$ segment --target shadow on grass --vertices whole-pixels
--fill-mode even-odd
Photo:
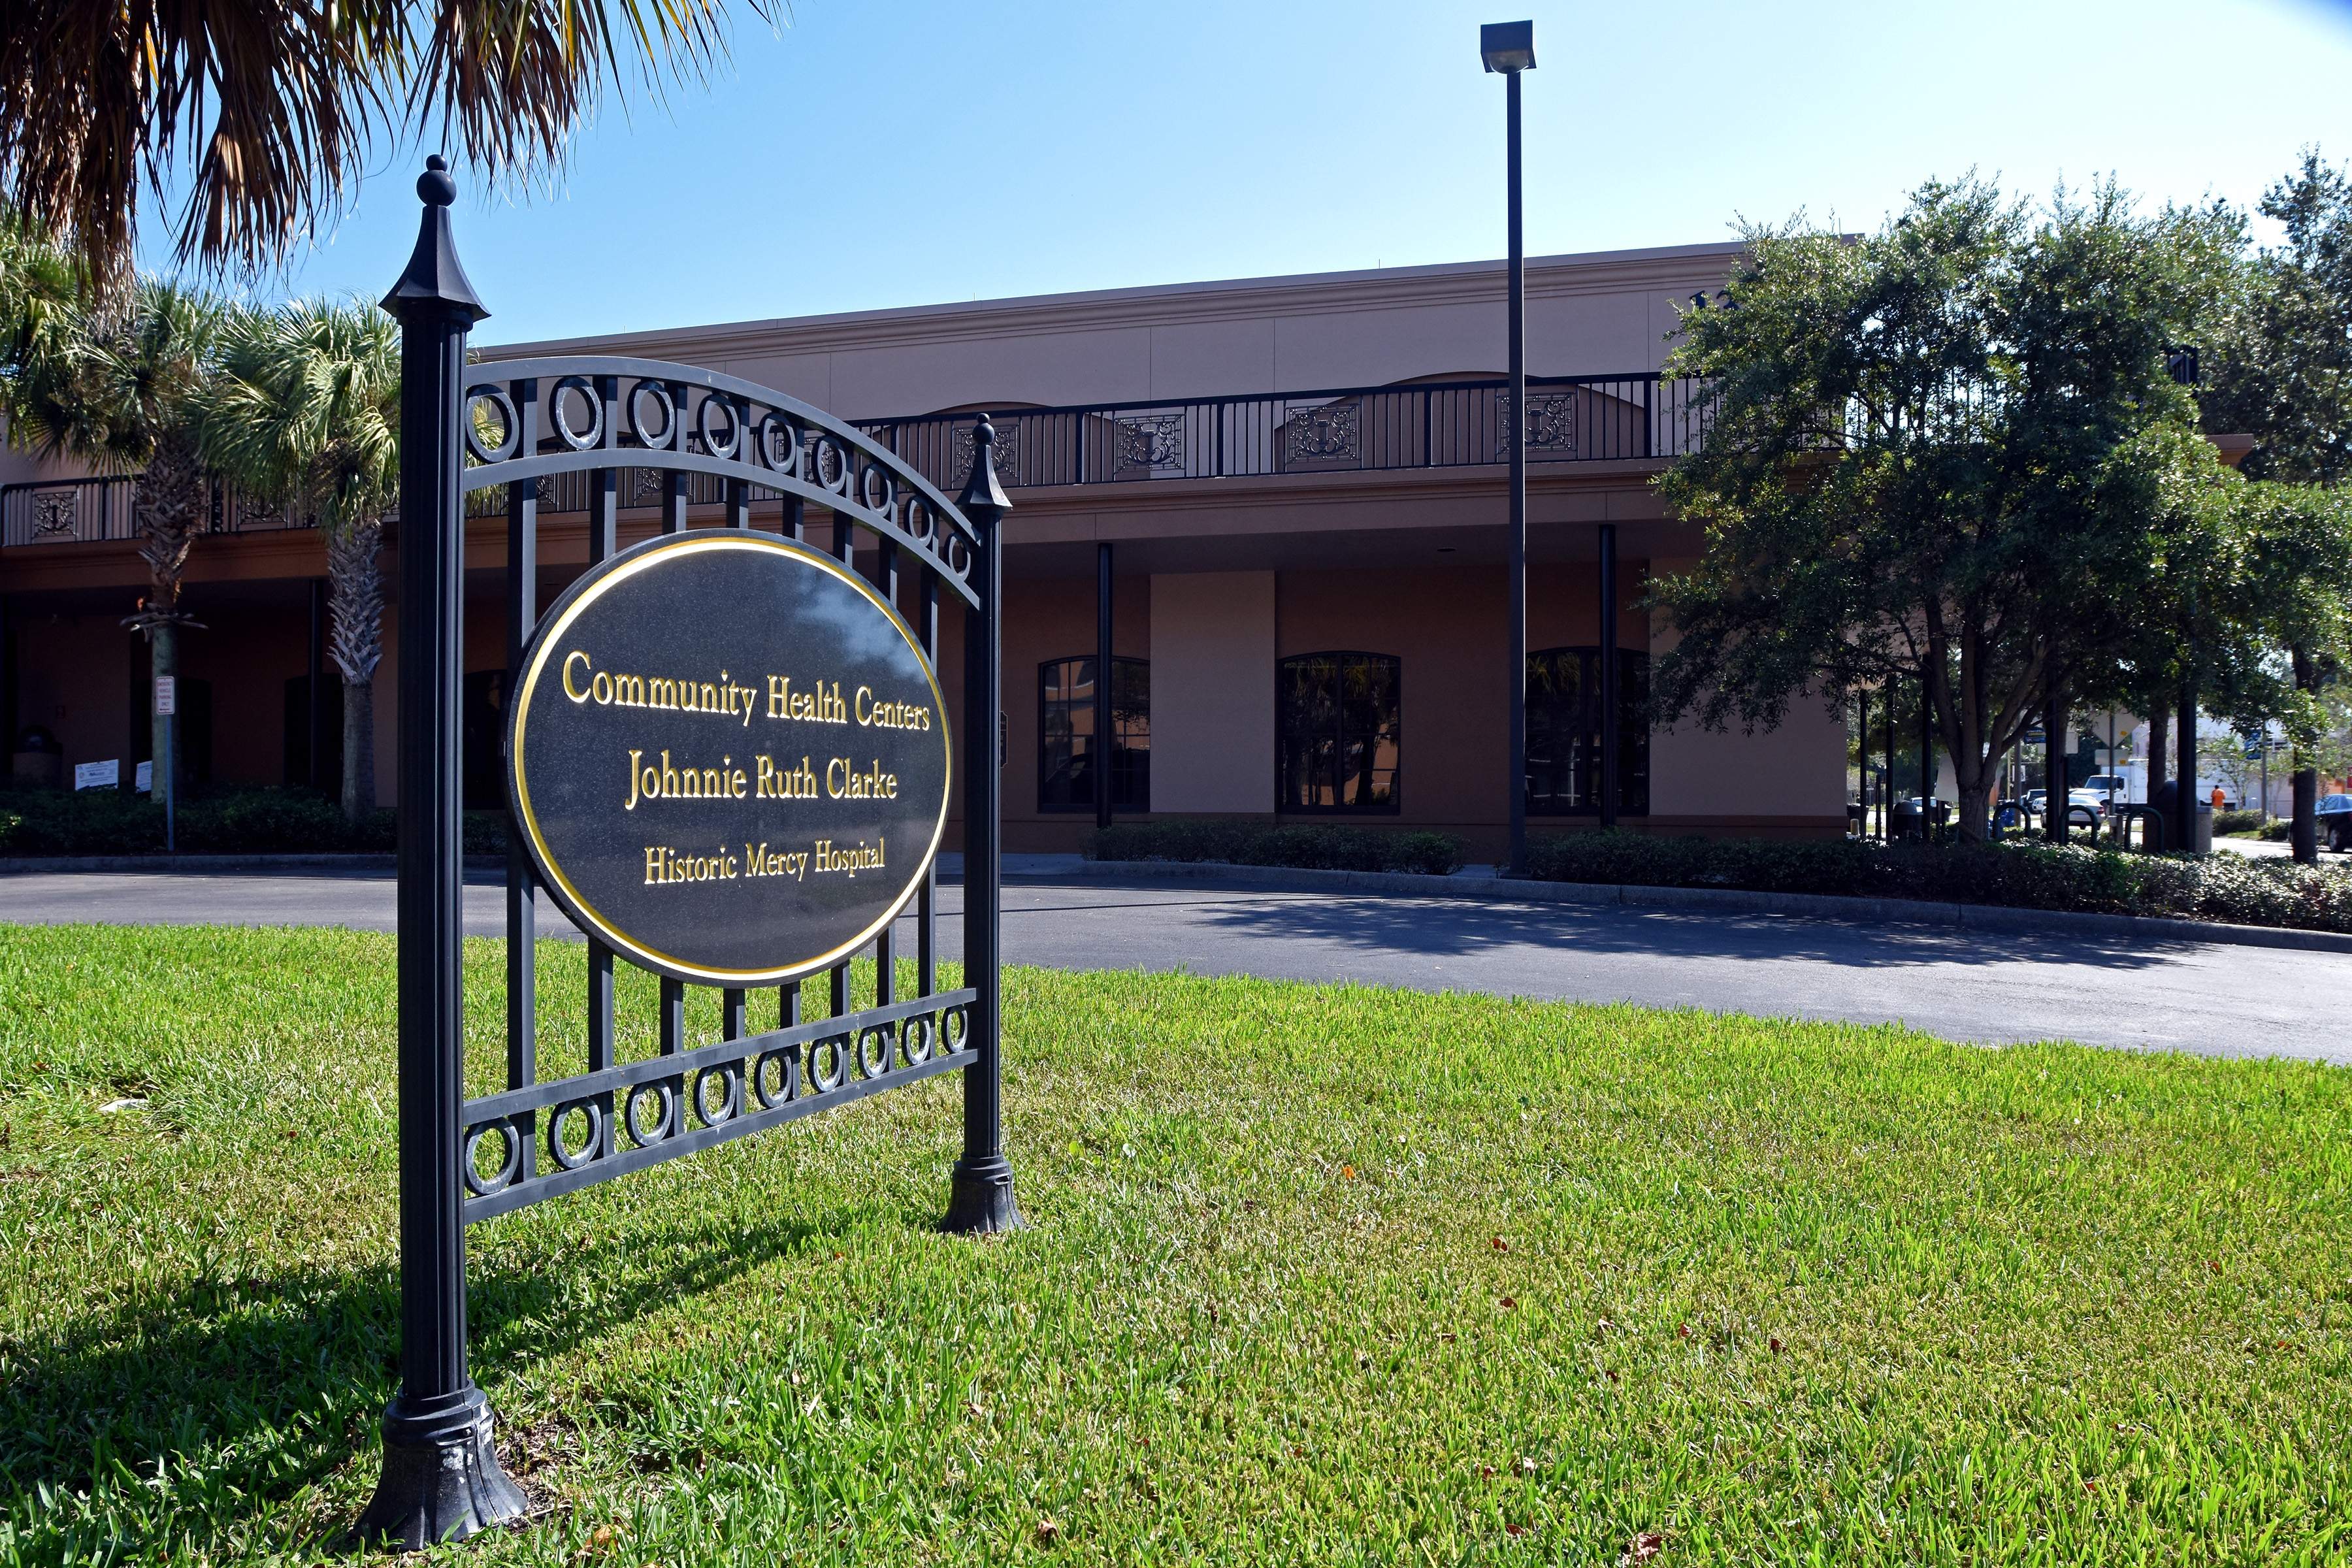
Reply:
[[[0,1480],[13,1495],[0,1519],[27,1538],[105,1554],[172,1542],[205,1557],[264,1510],[376,1446],[375,1425],[397,1384],[398,1271],[389,1267],[332,1272],[296,1269],[270,1276],[207,1279],[75,1323],[48,1342],[0,1342]],[[467,1299],[477,1380],[493,1383],[499,1368],[569,1348],[592,1334],[738,1277],[756,1266],[866,1226],[903,1221],[898,1206],[878,1200],[838,1208],[818,1220],[730,1229],[729,1243],[688,1244],[676,1266],[646,1270],[644,1258],[666,1239],[638,1227],[618,1227],[561,1251],[561,1268],[544,1268],[539,1249],[477,1269]],[[603,1288],[574,1299],[567,1282],[592,1275]],[[336,1521],[310,1546],[321,1547],[351,1521]]]

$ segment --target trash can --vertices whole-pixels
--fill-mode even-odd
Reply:
[[[1912,800],[1900,800],[1892,805],[1889,838],[1894,839],[1919,839],[1922,836],[1922,811],[1918,802]]]
[[[2179,787],[2177,781],[2168,780],[2157,790],[2154,805],[2162,816],[2165,827],[2165,841],[2168,848],[2173,847],[2177,834]],[[2198,855],[2212,853],[2213,813],[2210,805],[2200,801],[2195,804],[2192,843],[2189,847]]]

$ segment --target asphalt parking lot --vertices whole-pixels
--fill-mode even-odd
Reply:
[[[1234,973],[1871,1022],[1905,1022],[1948,1038],[1988,1044],[2063,1037],[2095,1045],[2231,1056],[2274,1055],[2352,1064],[2352,955],[2180,942],[2141,946],[2098,935],[2016,934],[1786,916],[1258,889],[1192,881],[1130,885],[1072,879],[1008,882],[1003,928],[1008,962],[1051,966]],[[310,871],[266,874],[32,873],[0,877],[0,921],[332,925],[392,930],[394,886],[389,872]],[[485,937],[503,931],[503,892],[494,874],[475,874],[465,892],[467,931]],[[942,889],[943,944],[960,943],[961,889]],[[577,934],[542,896],[542,931]]]

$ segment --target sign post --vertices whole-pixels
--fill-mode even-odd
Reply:
[[[615,357],[556,357],[467,364],[467,334],[486,313],[457,264],[449,226],[455,185],[438,156],[417,184],[425,206],[415,255],[384,303],[402,323],[397,938],[401,1301],[400,1388],[384,1415],[382,1479],[357,1532],[414,1550],[520,1520],[526,1500],[499,1466],[489,1403],[467,1367],[464,1226],[947,1072],[963,1075],[964,1133],[944,1228],[987,1233],[1022,1226],[1002,1137],[999,927],[1002,520],[1010,507],[993,472],[994,427],[980,419],[960,502],[912,461],[860,430],[777,391],[694,365]],[[462,593],[466,495],[503,490],[509,539],[507,1071],[501,1090],[466,1099],[461,1021]],[[530,900],[542,886],[587,934],[584,1071],[540,1079]],[[541,614],[536,584],[541,480],[567,474],[584,479],[591,565]],[[937,965],[936,859],[960,783],[966,852],[963,984],[942,990]],[[656,1053],[625,1057],[616,1050],[616,960],[660,976]],[[657,474],[664,490],[659,534],[619,547],[619,479],[629,470]],[[939,679],[941,601],[962,608],[965,688],[954,732]],[[691,985],[720,992],[716,1038],[688,1030]],[[900,992],[896,928],[911,915],[917,931],[914,994]],[[752,1025],[752,992],[772,988],[774,1027]],[[831,552],[812,548],[810,508],[830,520]]]
[[[950,1231],[989,1232],[1021,1228],[1009,1164],[1001,1143],[1000,997],[993,981],[1000,965],[1002,692],[1000,613],[1003,576],[1000,523],[1011,506],[996,477],[992,425],[984,416],[974,432],[972,468],[958,506],[980,535],[974,577],[981,604],[965,617],[965,728],[969,770],[964,871],[966,973],[991,977],[971,1011],[970,1037],[978,1060],[965,1079],[963,1155],[953,1172],[950,1204],[943,1226]],[[1096,788],[1108,789],[1107,737],[1097,734]],[[1097,683],[1108,679],[1109,670],[1097,669]]]
[[[163,787],[156,792],[151,781],[151,794],[162,793],[166,807],[167,853],[175,852],[174,823],[176,798],[176,771],[174,766],[176,748],[176,677],[172,675],[153,677],[153,714],[167,721],[163,728],[164,755],[157,760],[150,778],[160,775]]]
[[[461,387],[469,327],[486,315],[456,258],[449,215],[456,184],[436,155],[416,186],[425,205],[415,250],[384,304],[402,324],[401,480],[399,537],[397,964],[401,1308],[400,1388],[383,1416],[383,1466],[378,1488],[358,1526],[362,1538],[418,1548],[520,1518],[526,1503],[496,1458],[489,1404],[469,1374],[467,1347],[459,1115],[463,1099],[461,992],[462,608]]]

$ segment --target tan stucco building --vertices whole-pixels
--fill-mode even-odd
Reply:
[[[1504,268],[1484,262],[1130,289],[729,324],[479,350],[484,358],[579,351],[685,361],[761,383],[877,429],[940,479],[968,455],[971,411],[992,413],[1013,510],[1005,534],[1006,847],[1015,852],[1075,848],[1094,824],[1091,690],[1102,546],[1109,546],[1118,717],[1110,775],[1118,815],[1331,818],[1454,832],[1482,858],[1499,853],[1507,813]],[[1721,286],[1737,247],[1715,245],[1536,258],[1528,263],[1528,364],[1530,385],[1530,824],[1538,831],[1593,823],[1600,546],[1614,538],[1625,679],[1639,681],[1654,634],[1640,607],[1646,578],[1696,554],[1697,530],[1664,513],[1651,480],[1689,439],[1688,388],[1657,375],[1681,307]],[[145,755],[144,647],[120,626],[144,585],[123,494],[26,470],[10,458],[0,574],[7,655],[0,716],[11,736],[43,728],[73,763]],[[229,508],[194,552],[185,605],[207,628],[182,637],[190,767],[199,779],[303,783],[313,766],[307,697],[324,560],[316,531]],[[1799,702],[1779,731],[1750,736],[1681,729],[1625,737],[1622,824],[1649,831],[1828,835],[1844,831],[1844,726],[1816,703]],[[492,738],[504,660],[502,517],[480,517],[468,529],[468,700]],[[542,495],[543,592],[552,593],[585,564],[584,524],[553,490]],[[391,797],[391,649],[377,674],[379,790]],[[623,542],[655,531],[654,498],[624,491]],[[495,800],[495,740],[467,771]]]

